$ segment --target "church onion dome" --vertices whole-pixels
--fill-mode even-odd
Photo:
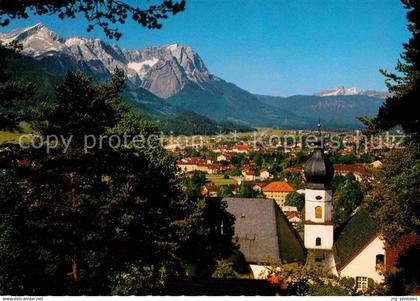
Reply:
[[[331,188],[331,182],[334,175],[334,171],[332,163],[326,158],[324,154],[323,141],[320,136],[315,143],[314,148],[312,155],[304,165],[304,173],[307,183],[307,189],[315,189],[322,190]]]

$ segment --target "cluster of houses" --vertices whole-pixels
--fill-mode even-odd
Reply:
[[[381,166],[383,164],[379,161],[375,161],[369,164],[358,163],[350,164],[333,164],[333,167],[335,175],[342,175],[344,176],[348,174],[352,174],[355,176],[356,180],[361,181],[368,176],[368,171],[369,167],[373,168],[377,168]],[[290,167],[285,169],[285,171],[298,171],[303,173],[304,170],[304,166],[300,165],[302,166],[296,166]]]
[[[256,171],[257,167],[255,162],[251,160],[247,164],[241,167],[241,172],[240,176],[232,177],[239,186],[243,182],[247,182],[251,183],[254,190],[269,199],[273,199],[282,211],[291,225],[296,228],[302,223],[302,214],[298,211],[296,207],[286,205],[285,202],[287,195],[292,192],[304,193],[303,190],[296,191],[292,184],[286,180],[280,181],[273,181],[273,176],[268,169],[262,168],[257,175]],[[210,175],[220,174],[237,169],[234,165],[228,163],[232,160],[232,153],[248,152],[255,149],[247,145],[239,145],[230,148],[226,146],[219,146],[212,151],[217,154],[215,160],[209,157],[204,158],[198,157],[190,157],[181,159],[176,162],[182,172],[187,173],[197,171],[201,171]],[[334,164],[333,168],[336,175],[345,175],[350,173],[354,175],[357,180],[360,181],[367,176],[368,172],[366,164],[357,164]],[[212,183],[204,185],[202,192],[202,196],[213,197],[217,197],[221,187]],[[304,166],[296,166],[284,169],[284,171],[296,171],[304,173]],[[371,164],[376,168],[381,164],[378,160]]]
[[[187,173],[195,171],[200,171],[204,172],[208,174],[219,174],[223,172],[224,171],[228,170],[228,168],[219,163],[215,162],[210,158],[206,158],[204,159],[200,157],[191,157],[187,158],[184,158],[177,161],[177,165],[180,169],[183,172]]]
[[[218,146],[214,148],[213,152],[220,154],[231,153],[237,153],[246,154],[250,152],[257,151],[259,151],[261,148],[257,146],[253,146],[245,144],[238,144],[231,147],[225,146]]]

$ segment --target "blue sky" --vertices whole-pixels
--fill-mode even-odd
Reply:
[[[55,16],[32,17],[27,20],[13,20],[9,26],[0,30],[7,31],[16,27],[29,26],[41,21],[64,38],[75,35],[86,37],[97,37],[125,48],[133,49],[153,45],[160,45],[174,43],[188,44],[201,56],[210,72],[251,92],[269,95],[311,94],[316,91],[341,85],[342,86],[385,90],[384,79],[377,70],[381,67],[392,71],[402,49],[402,43],[407,41],[409,34],[406,28],[405,10],[399,0],[191,0],[187,0],[186,11],[168,19],[160,30],[147,30],[131,21],[120,27],[123,37],[117,42],[108,40],[99,27],[90,33],[86,32],[86,22],[81,18],[74,20],[60,20]]]

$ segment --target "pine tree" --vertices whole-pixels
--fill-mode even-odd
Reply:
[[[8,70],[8,66],[13,59],[17,56],[20,49],[16,44],[4,45],[0,42],[0,130],[13,130],[17,129],[20,121],[23,121],[27,114],[28,108],[25,108],[25,102],[29,100],[33,96],[34,90],[34,86],[32,83],[20,81],[12,80]]]
[[[372,190],[367,194],[364,205],[370,210],[373,218],[379,222],[383,236],[390,246],[395,244],[402,235],[414,232],[420,233],[420,203],[418,199],[420,183],[420,149],[414,144],[410,144],[407,148],[392,150],[386,154],[381,168],[375,170],[372,180]]]

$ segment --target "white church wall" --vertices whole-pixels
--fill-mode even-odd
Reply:
[[[328,201],[332,199],[332,191],[330,190],[323,190],[309,189],[305,189],[305,198],[308,200],[316,200],[317,195],[322,197],[321,201]]]
[[[304,243],[306,248],[311,249],[332,249],[333,245],[333,225],[317,224],[304,224]],[[319,246],[316,245],[316,238],[321,238],[321,245]]]
[[[364,248],[362,252],[360,253],[349,263],[340,271],[340,277],[351,277],[355,278],[360,276],[365,277],[372,278],[376,282],[381,283],[385,278],[376,271],[376,255],[385,255],[384,242],[377,236],[368,246]]]
[[[330,190],[318,190],[306,189],[305,198],[305,220],[310,220],[316,222],[320,222],[331,221],[332,217],[332,194]],[[322,209],[322,215],[319,219],[315,215],[315,208],[319,205]]]

